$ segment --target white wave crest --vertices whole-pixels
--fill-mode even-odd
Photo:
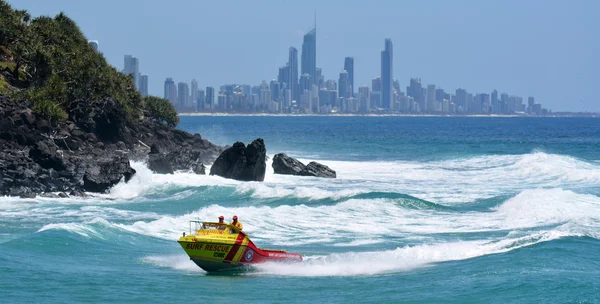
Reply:
[[[191,261],[188,256],[184,254],[178,255],[161,255],[149,256],[142,258],[142,262],[157,266],[158,267],[169,268],[177,270],[184,271],[193,272],[201,274],[207,273],[204,271]]]
[[[228,187],[234,188],[237,194],[251,194],[251,198],[262,199],[285,198],[292,197],[311,200],[331,199],[338,200],[358,194],[372,192],[388,192],[408,194],[423,199],[440,203],[449,204],[468,202],[533,188],[552,188],[583,189],[600,185],[600,165],[596,162],[588,162],[569,156],[552,154],[537,151],[521,155],[491,155],[431,162],[414,162],[406,161],[382,162],[320,161],[337,171],[338,179],[325,179],[273,174],[271,158],[267,163],[267,170],[264,182],[241,182],[219,177],[180,172],[171,175],[153,174],[142,161],[131,163],[137,173],[129,183],[119,183],[110,192],[109,197],[128,199],[160,193],[174,189],[205,186]],[[190,192],[178,194],[182,196],[194,194]]]
[[[356,252],[338,253],[325,256],[311,257],[305,257],[305,261],[298,263],[269,263],[253,265],[259,275],[296,276],[306,276],[310,277],[321,276],[353,276],[376,275],[389,273],[404,272],[442,262],[468,259],[493,254],[502,253],[538,243],[557,239],[568,235],[568,233],[557,231],[551,231],[514,239],[505,239],[498,241],[474,241],[428,244],[413,246],[407,246],[391,250],[372,252]]]

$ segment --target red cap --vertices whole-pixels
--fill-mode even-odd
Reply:
[[[239,219],[238,218],[237,215],[234,215],[233,218],[235,220]]]
[[[222,215],[218,217],[220,218],[218,219],[224,219],[224,216]]]

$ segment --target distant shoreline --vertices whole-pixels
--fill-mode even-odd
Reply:
[[[541,118],[548,117],[552,118],[569,117],[591,117],[596,118],[600,117],[600,113],[580,114],[572,113],[574,114],[558,114],[538,116],[534,115],[502,114],[480,114],[458,115],[432,114],[356,114],[306,114],[264,113],[216,113],[194,112],[189,112],[185,113],[178,113],[178,116],[230,116],[234,117],[255,116],[261,117],[262,116],[287,117],[482,117],[497,118],[520,117],[530,117]]]

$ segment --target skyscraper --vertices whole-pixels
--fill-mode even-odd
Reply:
[[[347,71],[348,75],[348,85],[352,87],[351,88],[350,95],[353,95],[355,89],[354,84],[354,58],[352,57],[346,57],[344,63],[344,70]]]
[[[498,92],[497,90],[493,90],[491,96],[491,100],[492,112],[495,113],[500,113],[501,111],[500,102],[499,104],[498,96]]]
[[[296,48],[290,46],[289,53],[289,63],[288,61],[289,69],[289,73],[287,82],[291,91],[293,101],[299,99],[298,84],[298,53]]]
[[[183,110],[188,106],[189,102],[189,88],[188,84],[183,82],[179,82],[178,84],[177,95],[177,99],[178,107],[181,112]]]
[[[369,112],[371,107],[370,104],[370,91],[368,86],[361,86],[358,88],[359,100],[359,111],[362,113],[367,113]]]
[[[135,87],[139,90],[139,59],[131,55],[125,55],[124,58],[124,66],[123,73],[126,74],[132,75]]]
[[[303,94],[305,90],[311,90],[312,88],[312,84],[313,84],[311,75],[305,73],[301,75],[299,83],[299,90],[301,94]]]
[[[205,108],[206,108],[205,103],[205,91],[200,89],[200,90],[197,91],[198,98],[197,103],[197,110],[200,111]]]
[[[382,107],[385,109],[390,109],[392,105],[393,99],[393,60],[393,45],[391,39],[387,38],[389,39],[385,39],[385,49],[381,53],[381,68],[382,90]]]
[[[214,94],[214,88],[212,87],[207,87],[206,90],[205,104],[205,108],[211,109],[215,109]]]
[[[431,113],[437,112],[437,108],[436,91],[436,86],[434,85],[428,85],[427,88],[427,110],[430,114]]]
[[[311,76],[311,80],[313,84],[317,84],[316,73],[316,27],[312,30],[304,35],[301,58],[301,74],[307,74]]]
[[[338,97],[343,98],[349,98],[349,73],[345,70],[344,70],[339,74],[338,89]]]
[[[418,104],[421,111],[425,111],[427,107],[423,97],[421,79],[419,78],[411,78],[410,81],[410,85],[407,89],[407,95],[413,98],[414,101]]]
[[[289,79],[289,73],[290,69],[289,67],[289,63],[285,65],[287,66],[280,67],[279,70],[278,77],[278,81],[282,87],[283,87],[287,86]]]
[[[272,80],[270,83],[270,88],[272,99],[272,100],[277,101],[279,98],[280,97],[281,87],[279,82],[275,80]]]
[[[380,108],[381,106],[381,92],[382,88],[381,77],[377,77],[372,80],[372,91],[370,97],[370,104],[371,108]]]
[[[166,78],[164,85],[164,98],[168,100],[175,106],[177,101],[177,88],[172,78]]]
[[[197,107],[196,103],[198,102],[198,83],[194,78],[191,82],[191,93],[190,91],[191,98],[190,103],[192,107]]]
[[[92,48],[96,51],[98,51],[99,47],[99,43],[98,40],[88,40],[88,44],[92,46]]]
[[[320,88],[323,87],[324,81],[323,77],[322,70],[321,68],[317,68],[316,71],[316,76],[315,83],[319,89]]]
[[[148,96],[148,75],[140,75],[140,86],[139,90],[141,94],[143,97]]]

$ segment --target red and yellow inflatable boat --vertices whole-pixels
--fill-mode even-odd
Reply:
[[[259,248],[249,239],[248,235],[231,225],[222,224],[215,222],[210,222],[190,221],[190,230],[193,223],[196,226],[195,233],[185,234],[179,238],[178,242],[189,256],[191,260],[204,270],[208,272],[212,272],[232,270],[245,265],[275,261],[290,262],[302,261],[302,255],[294,253],[288,253],[284,250],[264,249]]]

